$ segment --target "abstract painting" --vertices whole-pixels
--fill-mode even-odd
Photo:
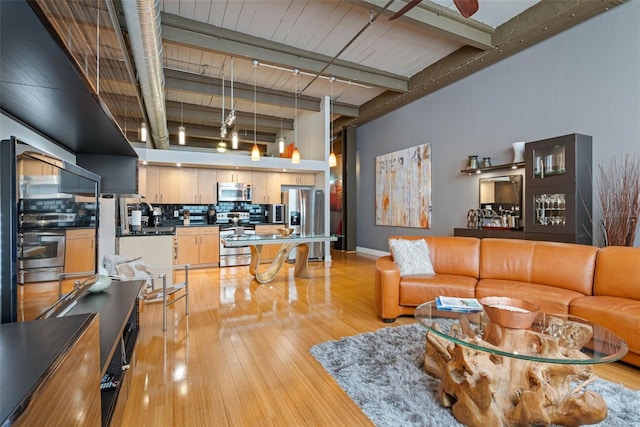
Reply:
[[[427,228],[431,228],[431,180],[430,143],[417,146],[382,155],[376,157],[376,225]]]

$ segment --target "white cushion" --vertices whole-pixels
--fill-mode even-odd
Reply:
[[[425,240],[421,239],[414,240],[392,239],[389,242],[394,261],[398,264],[401,276],[412,275],[434,275],[435,273],[430,257],[429,249]]]

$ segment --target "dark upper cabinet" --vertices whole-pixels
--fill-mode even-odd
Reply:
[[[527,213],[525,220],[525,235],[527,239],[557,241],[592,245],[592,136],[579,134],[571,134],[527,143],[525,147],[525,209]]]

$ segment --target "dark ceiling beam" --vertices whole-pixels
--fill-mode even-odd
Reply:
[[[165,82],[166,89],[188,92],[198,94],[204,94],[216,96],[222,96],[222,84],[221,80],[167,68],[164,68]],[[295,105],[295,94],[262,87],[256,87],[256,100],[258,104],[262,104],[288,107],[293,109]],[[320,98],[303,95],[298,95],[298,108],[304,110],[319,112],[321,102]],[[234,82],[234,98],[241,99],[253,102],[254,98],[254,87],[250,85]],[[230,98],[230,81],[225,81],[225,96]]]
[[[356,82],[400,92],[408,91],[408,78],[343,60],[336,60],[325,70],[325,66],[332,61],[331,57],[296,48],[279,43],[274,42],[167,13],[161,13],[163,39],[179,44],[196,46],[205,50],[216,52],[247,59],[257,59],[261,62],[292,69],[297,68],[304,71],[316,74],[324,70],[325,76],[334,76],[339,79]]]
[[[360,116],[356,118],[340,118],[334,124],[334,128],[361,125],[382,116],[491,65],[531,46],[623,3],[623,0],[592,1],[588,0],[565,0],[561,1],[543,0],[497,28],[493,37],[494,48],[487,51],[482,51],[469,46],[465,46],[411,77],[409,92],[400,94],[388,91],[360,106]]]
[[[487,25],[471,19],[465,19],[460,14],[440,5],[427,0],[423,1],[403,15],[402,19],[411,19],[443,36],[466,45],[469,45],[482,50],[487,50],[492,48],[492,36],[494,32],[493,28]],[[387,10],[387,15],[391,15],[400,10],[406,4],[396,1],[389,6]],[[364,0],[365,3],[377,7],[382,8],[389,2],[386,0]]]

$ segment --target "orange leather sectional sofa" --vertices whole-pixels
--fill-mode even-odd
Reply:
[[[440,295],[447,296],[483,298],[489,296],[503,296],[536,302],[544,312],[569,314],[587,319],[612,331],[623,338],[629,346],[629,351],[623,360],[640,367],[640,248],[615,246],[601,248],[576,244],[508,239],[437,236],[392,236],[388,239],[426,240],[436,275],[409,275],[401,277],[399,268],[391,255],[381,257],[376,261],[375,278],[375,303],[377,312],[385,322],[393,322],[400,315],[413,315],[415,307]]]

